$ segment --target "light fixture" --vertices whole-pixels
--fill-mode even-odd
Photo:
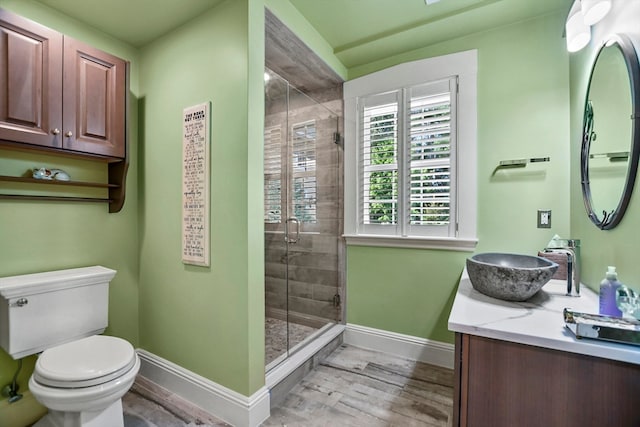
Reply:
[[[585,23],[580,0],[576,0],[572,6],[567,19],[565,27],[566,33],[567,50],[570,52],[576,52],[583,48],[589,43],[591,36],[590,26]]]
[[[441,0],[425,0],[425,2],[428,6],[429,5],[439,2]]]
[[[591,31],[590,27],[600,21],[608,14],[612,7],[612,0],[575,0],[570,10],[565,26],[565,32],[568,52],[577,52],[589,43],[591,38]]]
[[[611,10],[612,4],[611,0],[581,0],[581,8],[582,14],[584,18],[584,23],[588,25],[593,25],[601,20]]]
[[[269,81],[271,76],[270,75],[268,72],[264,72],[264,81],[265,83]]]

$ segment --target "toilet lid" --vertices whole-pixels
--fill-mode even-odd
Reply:
[[[34,380],[43,385],[62,388],[74,388],[87,387],[104,383],[120,376],[131,369],[135,364],[137,356],[131,344],[125,340],[115,337],[97,335],[85,338],[45,350],[38,358],[34,372]]]

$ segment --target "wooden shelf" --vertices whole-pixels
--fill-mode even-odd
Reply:
[[[109,189],[109,192],[116,191],[122,187],[117,184],[79,181],[69,181],[53,180],[37,179],[29,177],[18,177],[14,176],[0,175],[0,181],[9,182],[16,182],[32,184],[58,185],[65,186],[100,188]],[[111,198],[85,197],[63,196],[34,195],[14,194],[0,194],[0,200],[6,200],[10,199],[17,200],[46,201],[81,202],[102,202],[110,204],[110,209],[115,200]]]
[[[108,203],[110,213],[120,212],[124,204],[125,194],[125,182],[128,165],[128,158],[126,158],[108,164],[108,182],[66,181],[37,179],[30,177],[20,177],[16,176],[0,175],[0,182],[14,182],[32,184],[96,188],[108,189],[108,198],[52,196],[38,196],[19,194],[0,194],[0,199],[55,201],[88,202],[103,202]]]
[[[30,195],[8,194],[0,194],[0,199],[28,200],[37,201],[53,201],[76,202],[98,202],[112,203],[113,199],[103,198],[75,197],[65,196],[44,196]]]
[[[12,176],[0,175],[0,181],[11,182],[34,183],[38,184],[57,185],[61,185],[81,187],[104,188],[120,188],[120,185],[116,184],[100,183],[95,182],[73,181],[49,180],[41,179],[37,179],[29,177],[18,177]]]

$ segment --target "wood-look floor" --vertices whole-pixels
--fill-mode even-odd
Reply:
[[[133,386],[125,395],[122,400],[123,406],[125,427],[182,427],[186,426],[211,427],[231,427],[230,425],[174,394],[143,377],[138,375]]]
[[[293,388],[281,405],[271,410],[271,417],[263,423],[263,427],[286,426],[312,427],[321,426],[331,427],[356,426],[365,427],[388,426],[452,426],[453,388],[453,371],[438,367],[347,345],[343,345],[333,352],[330,356]],[[133,388],[123,399],[126,427],[227,426],[227,424],[139,376]]]
[[[447,369],[350,346],[343,344],[291,391],[281,406],[271,410],[271,417],[262,425],[266,427],[279,426],[359,426],[365,427],[384,426],[452,426],[453,388],[453,371]]]

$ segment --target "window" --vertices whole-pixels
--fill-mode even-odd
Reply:
[[[292,170],[293,192],[292,196],[293,214],[300,222],[312,223],[316,223],[316,130],[315,121],[308,122],[294,125],[292,129]]]
[[[265,200],[264,207],[264,223],[277,224],[282,223],[282,167],[281,150],[282,138],[280,125],[265,128],[264,139],[264,196]]]
[[[264,194],[265,200],[264,223],[269,224],[282,224],[285,220],[284,215],[293,215],[301,222],[310,223],[316,223],[316,202],[317,194],[316,171],[316,126],[314,120],[297,124],[292,126],[290,149],[283,146],[282,130],[280,125],[265,128],[264,139]],[[287,179],[287,173],[291,178],[291,185],[288,195],[283,186]],[[283,209],[287,204],[289,209],[283,213]],[[283,156],[283,147],[287,154]]]
[[[425,235],[449,236],[456,221],[451,221],[452,206],[450,197],[451,179],[451,147],[455,147],[455,134],[451,125],[455,120],[455,103],[458,79],[451,78],[446,80],[404,89],[379,95],[365,96],[358,101],[358,109],[360,128],[358,141],[360,148],[361,170],[359,174],[360,216],[359,222],[364,230],[382,234]]]
[[[345,166],[345,233],[348,244],[423,247],[463,250],[473,250],[477,241],[475,237],[476,197],[475,185],[476,137],[476,87],[476,51],[470,51],[400,65],[345,83]]]
[[[373,224],[394,226],[398,224],[398,103],[394,95],[390,101],[383,96],[374,96],[366,100],[360,111],[362,124],[360,146],[360,155],[362,162],[360,176],[361,215],[360,222],[368,226]]]

